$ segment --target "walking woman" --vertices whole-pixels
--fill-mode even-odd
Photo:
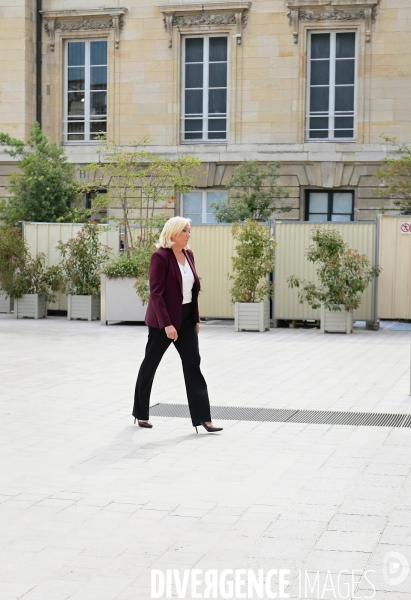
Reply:
[[[140,427],[150,428],[149,415],[150,395],[155,374],[162,357],[172,342],[174,344],[181,357],[192,424],[196,429],[201,424],[209,433],[223,430],[213,426],[206,383],[200,369],[200,358],[198,342],[198,334],[200,330],[200,323],[198,307],[198,296],[200,289],[200,282],[196,272],[193,253],[188,247],[190,236],[190,220],[180,217],[173,217],[167,221],[161,233],[157,251],[152,255],[149,271],[150,295],[145,321],[149,328],[149,332],[145,355],[138,374],[135,391],[133,414]]]

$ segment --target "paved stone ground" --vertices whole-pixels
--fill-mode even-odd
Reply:
[[[335,586],[339,571],[376,571],[359,582],[354,597],[382,600],[410,600],[411,576],[394,586],[383,577],[383,563],[398,551],[411,563],[411,429],[224,421],[223,435],[195,434],[188,419],[153,418],[153,430],[135,427],[130,413],[136,372],[143,355],[146,338],[146,327],[117,326],[101,327],[99,323],[69,322],[62,318],[50,318],[45,321],[17,320],[0,314],[1,413],[0,450],[0,600],[146,600],[150,599],[150,569],[289,569],[289,597],[353,598],[345,589],[299,594],[298,572],[331,574]],[[386,330],[378,332],[356,330],[352,336],[322,335],[316,330],[272,330],[266,333],[235,333],[230,325],[206,324],[200,336],[203,366],[213,404],[306,409],[411,412],[409,389],[410,332]],[[178,354],[170,348],[159,369],[153,391],[153,402],[186,402]],[[347,573],[339,581],[347,585]]]

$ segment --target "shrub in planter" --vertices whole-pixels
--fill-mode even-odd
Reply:
[[[245,224],[235,223],[232,228],[232,235],[237,241],[236,250],[237,256],[233,257],[233,272],[228,278],[234,282],[230,291],[232,301],[235,305],[235,330],[256,330],[263,331],[269,328],[269,300],[273,297],[274,287],[268,278],[274,267],[274,249],[276,244],[268,227],[247,218]]]
[[[23,317],[46,317],[46,302],[55,302],[56,298],[56,292],[60,290],[62,285],[60,268],[56,266],[47,267],[45,263],[45,253],[39,253],[35,257],[31,257],[26,250],[23,264],[17,264],[13,274],[13,278],[4,288],[7,294],[15,299],[15,305],[14,310],[16,318]]]
[[[148,273],[151,257],[156,248],[155,243],[166,220],[165,215],[157,215],[150,218],[142,218],[137,220],[141,228],[136,229],[139,233],[134,233],[134,246],[119,256],[112,259],[105,265],[103,271],[102,318],[102,325],[110,320],[137,321],[144,321],[146,312],[146,305],[149,299],[149,288]]]
[[[306,254],[308,260],[318,266],[316,270],[319,281],[319,286],[295,276],[288,277],[289,287],[299,289],[298,295],[300,303],[306,302],[314,309],[323,308],[322,331],[347,331],[350,327],[345,315],[340,315],[347,326],[339,325],[337,320],[327,313],[327,311],[332,313],[345,312],[350,313],[352,323],[352,311],[360,306],[362,294],[372,280],[380,274],[381,268],[372,266],[367,257],[349,248],[338,231],[315,227],[310,238],[315,242],[307,249]],[[329,319],[335,322],[325,329],[323,322]]]
[[[75,237],[64,243],[60,241],[56,248],[61,252],[62,261],[60,265],[65,292],[68,296],[68,319],[91,319],[99,317],[100,278],[103,266],[109,258],[109,248],[99,241],[99,226],[91,223],[86,223]]]
[[[18,227],[10,226],[0,227],[0,287],[5,295],[9,296],[6,291],[12,284],[14,276],[15,270],[23,265],[27,254],[25,243],[21,231]]]

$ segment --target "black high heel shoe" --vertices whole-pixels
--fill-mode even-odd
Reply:
[[[149,421],[145,422],[138,420],[138,425],[143,428],[152,428],[153,426]],[[137,420],[137,418],[136,417],[134,423],[135,424]]]
[[[223,428],[219,427],[209,426],[204,422],[203,422],[199,424],[201,425],[205,428],[207,432],[211,433],[218,432],[223,430]],[[196,431],[198,433],[197,425],[196,427],[195,425]]]

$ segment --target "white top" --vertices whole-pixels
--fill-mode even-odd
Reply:
[[[193,272],[187,259],[187,257],[185,263],[184,267],[180,262],[178,262],[180,270],[182,276],[183,288],[183,304],[191,303],[192,299],[192,289],[195,281]]]

